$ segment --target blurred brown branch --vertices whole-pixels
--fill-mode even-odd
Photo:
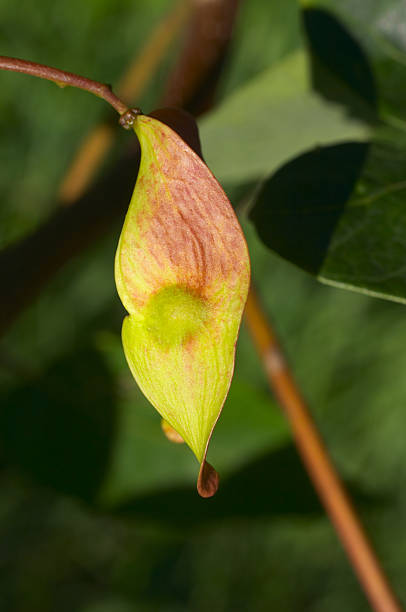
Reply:
[[[331,461],[326,448],[297,386],[272,328],[261,306],[255,291],[251,287],[246,307],[245,321],[261,359],[271,389],[275,394],[290,423],[298,450],[321,500],[332,522],[373,609],[377,612],[401,612],[401,608],[392,592],[387,580]]]
[[[163,106],[176,106],[184,108],[196,116],[206,111],[212,106],[217,83],[222,70],[231,38],[239,4],[239,0],[194,0],[194,9],[191,16],[182,52],[177,63],[169,76],[161,102]]]

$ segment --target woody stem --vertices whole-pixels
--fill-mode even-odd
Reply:
[[[139,109],[129,109],[126,103],[115,95],[109,85],[76,74],[38,63],[11,57],[4,56],[0,56],[0,70],[16,72],[22,73],[51,81],[61,87],[70,86],[87,91],[103,99],[107,102],[120,114],[120,124],[128,130],[136,115],[140,113]]]

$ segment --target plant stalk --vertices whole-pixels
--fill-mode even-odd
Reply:
[[[375,612],[401,612],[401,608],[395,597],[339,478],[332,464],[325,446],[297,386],[274,333],[264,313],[254,290],[251,287],[245,311],[245,321],[261,358],[270,385],[278,399],[291,425],[298,449],[309,475],[345,549],[356,574],[372,607]]]
[[[121,117],[128,115],[130,110],[124,102],[114,94],[110,86],[76,74],[34,62],[6,56],[0,56],[0,70],[16,72],[22,73],[51,81],[61,87],[70,86],[87,91],[103,99],[107,102],[119,113]],[[122,127],[130,127],[127,124]]]

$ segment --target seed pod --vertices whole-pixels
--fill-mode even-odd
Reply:
[[[141,161],[137,180],[116,253],[115,274],[118,293],[129,315],[124,320],[122,334],[124,350],[130,368],[141,390],[169,425],[176,430],[193,451],[201,465],[198,481],[198,492],[205,497],[213,496],[218,486],[218,475],[206,461],[207,446],[226,397],[234,368],[235,345],[248,290],[250,269],[245,239],[233,210],[221,187],[200,157],[167,125],[150,116],[138,115],[133,126],[141,145]]]

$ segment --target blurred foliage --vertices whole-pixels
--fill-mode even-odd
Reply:
[[[300,151],[338,141],[357,140],[366,140],[368,136],[367,126],[346,115],[343,108],[324,101],[312,90],[306,55],[303,50],[294,52],[229,97],[212,113],[201,121],[201,136],[204,147],[205,159],[214,172],[225,181],[235,183],[262,179]]]
[[[351,117],[363,118],[372,130],[368,148],[360,155],[359,143],[347,142],[343,171],[339,156],[345,149],[335,149],[337,155],[319,139],[317,150],[305,151],[269,177],[254,204],[251,216],[266,244],[284,257],[314,274],[323,282],[405,303],[406,287],[404,236],[406,232],[404,167],[406,152],[403,94],[405,79],[406,42],[400,33],[406,22],[404,3],[367,1],[362,3],[333,3],[330,12],[321,7],[331,6],[329,2],[305,2],[304,23],[311,62],[313,87],[324,99],[341,103]],[[318,124],[320,113],[310,113],[308,120]],[[349,136],[348,141],[357,140]]]
[[[268,390],[258,358],[243,327],[238,346],[235,378],[208,455],[223,479],[218,495],[211,500],[201,500],[195,491],[196,463],[186,448],[169,444],[160,431],[159,417],[137,389],[125,362],[119,337],[123,313],[113,282],[113,259],[120,228],[117,224],[106,237],[63,268],[0,343],[1,410],[0,415],[0,608],[12,612],[175,612],[292,610],[318,612],[365,611],[369,608],[296,455],[287,426]],[[404,112],[400,104],[404,31],[395,23],[406,24],[400,1],[316,3],[336,13],[313,15],[313,47],[305,46],[296,2],[253,0],[243,4],[218,94],[219,105],[202,123],[202,149],[232,194],[253,206],[252,218],[266,245],[315,275],[337,250],[340,236],[346,236],[364,210],[347,201],[361,172],[365,199],[380,186],[402,181],[403,139],[395,129]],[[349,488],[394,587],[406,604],[404,573],[406,538],[404,533],[406,461],[405,361],[406,323],[403,305],[325,286],[264,247],[249,220],[244,222],[254,277],[267,310],[271,313],[296,375],[334,459]],[[54,207],[54,193],[83,135],[106,113],[102,103],[85,94],[19,75],[1,73],[0,108],[2,205],[0,211],[1,247],[36,228]],[[16,9],[11,0],[3,0],[0,7],[3,53],[33,59],[114,83],[172,2],[161,0],[146,2],[99,0],[66,3],[26,0]],[[344,242],[349,264],[382,266],[382,257],[403,272],[402,190],[383,200],[381,210],[369,206],[368,243],[361,242],[358,234]],[[332,54],[320,65],[325,19],[338,20],[349,49],[344,67]],[[139,103],[149,111],[158,100],[166,73],[180,43],[176,42]],[[390,127],[378,133],[388,146],[342,143],[376,129],[375,108]],[[310,219],[302,205],[310,197],[334,207],[324,218],[318,208]],[[121,133],[110,163],[131,136]],[[252,185],[272,173],[259,195]],[[355,78],[351,66],[359,66],[363,79]],[[298,72],[287,78],[290,61]],[[310,88],[309,69],[318,94]],[[301,198],[291,191],[299,183]],[[337,249],[330,252],[332,236]]]

